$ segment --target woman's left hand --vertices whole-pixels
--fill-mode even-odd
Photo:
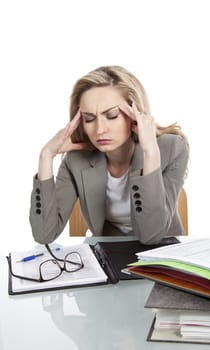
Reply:
[[[132,120],[132,131],[137,134],[139,141],[140,147],[141,145],[142,150],[146,155],[150,156],[156,152],[157,152],[158,147],[156,133],[156,126],[155,121],[153,117],[149,115],[147,115],[138,111],[135,104],[133,102],[132,107],[125,103],[119,105],[119,109],[125,114]]]

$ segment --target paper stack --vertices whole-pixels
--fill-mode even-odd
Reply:
[[[145,306],[147,308],[151,308],[155,316],[148,336],[148,340],[153,341],[179,342],[202,343],[210,343],[210,300],[168,287],[156,283],[151,292]]]
[[[210,298],[210,239],[199,239],[193,241],[185,242],[137,253],[138,259],[139,260],[130,265],[127,270],[132,274],[143,277],[183,290]]]

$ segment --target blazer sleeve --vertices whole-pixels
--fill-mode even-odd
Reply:
[[[50,179],[42,181],[38,180],[36,175],[34,178],[31,199],[30,216],[29,218],[32,230],[32,233],[35,241],[44,244],[54,241],[62,232],[68,220],[77,197],[77,192],[73,177],[69,169],[65,157],[57,174],[56,182],[54,181],[54,177]]]
[[[141,176],[140,171],[135,171],[130,175],[131,207],[131,217],[133,229],[135,234],[143,244],[152,244],[157,243],[165,236],[170,233],[171,227],[175,226],[175,222],[179,224],[180,232],[175,234],[183,234],[181,225],[177,213],[177,204],[179,192],[183,185],[186,172],[189,154],[188,147],[185,140],[179,136],[175,135],[164,135],[159,139],[159,144],[161,156],[161,167],[153,172],[145,176]]]

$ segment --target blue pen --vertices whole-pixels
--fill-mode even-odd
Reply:
[[[17,262],[26,262],[36,259],[36,258],[44,255],[43,251],[42,253],[35,254],[28,256],[25,257],[20,260],[16,261]],[[58,247],[53,250],[58,251],[61,249],[61,248]]]

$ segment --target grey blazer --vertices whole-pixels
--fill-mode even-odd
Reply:
[[[82,211],[85,218],[90,229],[95,236],[108,235],[124,235],[109,223],[105,221],[105,200],[107,176],[107,167],[105,154],[98,151],[82,151],[74,151],[67,153],[58,171],[56,183],[52,177],[50,180],[39,181],[35,175],[31,197],[30,220],[33,236],[36,241],[40,243],[49,243],[56,239],[63,230],[68,220],[73,207],[79,196]],[[153,172],[145,176],[141,176],[141,170],[143,167],[143,155],[139,144],[136,145],[129,174],[131,209],[131,222],[133,230],[130,234],[134,235],[144,244],[158,243],[165,235],[180,235],[184,234],[177,210],[177,202],[180,189],[183,185],[188,159],[188,150],[185,140],[179,136],[170,134],[164,134],[158,138],[158,143],[161,155],[161,167]]]

